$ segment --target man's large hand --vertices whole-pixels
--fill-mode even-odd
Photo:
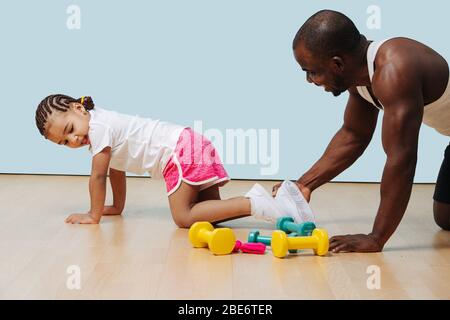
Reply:
[[[272,196],[275,197],[278,191],[278,190],[281,186],[282,182],[279,183],[273,186],[272,192]]]
[[[329,250],[335,253],[344,251],[345,252],[379,252],[383,250],[383,246],[374,236],[370,235],[360,234],[354,235],[343,235],[335,236],[330,239],[330,243]]]
[[[310,202],[311,192],[311,190],[303,185],[297,182],[294,182],[302,193],[307,202]],[[272,196],[275,197],[282,183],[282,182],[275,185],[272,190]]]

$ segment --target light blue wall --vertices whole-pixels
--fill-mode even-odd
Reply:
[[[190,126],[196,120],[202,120],[204,129],[215,128],[224,131],[231,128],[280,129],[280,170],[273,176],[261,176],[258,165],[226,165],[232,178],[268,178],[272,179],[297,178],[320,156],[331,138],[340,126],[347,95],[337,98],[306,82],[304,73],[300,71],[292,56],[291,42],[299,26],[316,11],[326,8],[342,11],[350,17],[367,37],[376,40],[397,36],[409,36],[430,45],[445,57],[450,59],[450,41],[448,37],[450,6],[447,1],[433,0],[416,2],[406,1],[388,1],[238,0],[167,0],[155,1],[43,0],[37,1],[13,0],[0,2],[0,40],[1,135],[2,140],[0,173],[90,174],[90,156],[87,150],[72,150],[49,143],[39,135],[34,122],[35,107],[42,98],[51,93],[65,93],[73,96],[92,95],[97,105],[121,112],[157,118]],[[416,182],[434,182],[442,159],[443,150],[450,140],[426,127],[422,127]],[[351,168],[338,177],[336,181],[379,181],[385,161],[378,130],[366,154]],[[81,30],[68,30],[66,8],[73,3],[81,8]],[[366,26],[368,5],[377,4],[381,10],[381,30],[369,30]]]

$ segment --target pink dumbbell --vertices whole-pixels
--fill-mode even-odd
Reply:
[[[243,253],[258,254],[264,254],[266,249],[266,245],[262,243],[242,243],[241,241],[237,240],[233,252],[239,252],[239,250],[243,252]]]

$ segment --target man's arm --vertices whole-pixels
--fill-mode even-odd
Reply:
[[[371,233],[367,235],[363,234],[340,236],[330,238],[330,249],[334,252],[345,251],[368,252],[381,252],[385,244],[398,226],[404,214],[410,197],[417,159],[418,137],[423,114],[423,102],[421,82],[417,75],[412,74],[411,69],[408,64],[409,70],[396,70],[389,67],[377,77],[377,81],[373,83],[376,93],[384,107],[382,134],[382,143],[387,156],[387,160],[384,169],[381,184],[381,201]],[[381,85],[376,86],[376,82]]]
[[[102,214],[107,215],[120,215],[124,209],[126,198],[126,175],[124,171],[117,170],[110,167],[109,172],[109,176],[112,190],[113,194],[113,206],[106,206]]]
[[[325,183],[327,183],[354,163],[364,152],[371,140],[376,127],[378,113],[378,109],[362,98],[357,91],[355,87],[349,90],[350,93],[344,116],[344,123],[340,130],[336,133],[322,156],[302,177],[298,179],[297,183],[302,191],[311,192]],[[309,199],[309,194],[305,196]]]
[[[398,89],[394,90],[386,85],[379,90],[380,100],[385,106],[382,131],[382,142],[387,158],[381,182],[381,201],[373,227],[372,234],[383,246],[394,232],[402,219],[410,198],[417,161],[418,138],[423,115],[423,101],[421,84],[419,80],[410,77],[408,82],[396,76],[396,79],[390,79]],[[385,78],[393,76],[388,74]]]
[[[110,160],[111,152],[111,148],[107,147],[93,157],[91,175],[89,181],[89,188],[91,200],[91,208],[89,213],[93,220],[98,223],[102,217],[106,195],[106,181],[109,164]]]

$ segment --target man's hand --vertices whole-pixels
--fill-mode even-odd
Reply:
[[[89,213],[85,213],[87,214],[72,214],[68,217],[65,220],[66,223],[77,224],[98,224],[99,222],[99,220],[94,219],[94,217]]]
[[[297,182],[294,182],[302,193],[307,202],[310,202],[311,192],[311,190],[305,186]],[[272,196],[275,197],[282,183],[282,182],[275,185],[272,190]]]
[[[345,235],[335,236],[330,239],[330,244],[329,249],[334,253],[343,252],[378,252],[382,251],[384,244],[381,244],[380,241],[370,234],[369,235],[361,234],[354,235]]]
[[[282,182],[279,183],[273,186],[272,192],[272,196],[275,197],[278,191],[278,190],[281,186]]]

